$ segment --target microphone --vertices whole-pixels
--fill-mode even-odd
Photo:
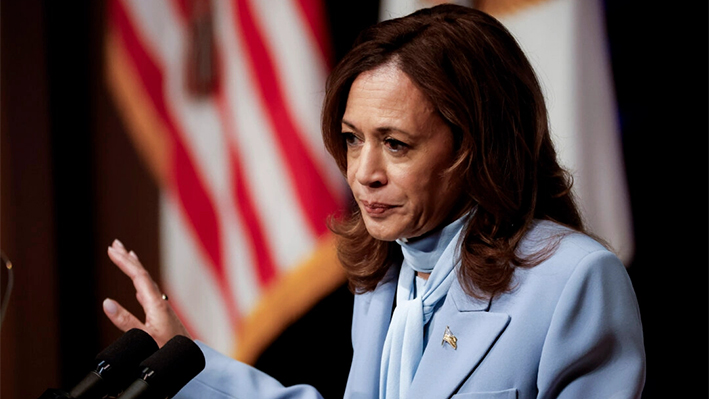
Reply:
[[[107,395],[116,396],[137,375],[139,363],[158,350],[158,345],[149,334],[139,329],[134,328],[128,331],[96,356],[96,369],[85,376],[68,394],[64,391],[53,389],[47,389],[39,399],[100,399]]]
[[[102,398],[108,394],[116,395],[134,378],[137,373],[139,363],[158,350],[158,346],[154,339],[145,331],[135,328],[128,331],[96,356],[96,370],[91,372],[69,392],[74,399],[83,399]]]
[[[141,375],[120,395],[119,399],[163,399],[172,397],[193,378],[205,368],[205,358],[198,346],[189,338],[178,335],[170,340],[160,349],[140,364]]]

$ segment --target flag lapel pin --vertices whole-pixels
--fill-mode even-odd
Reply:
[[[447,326],[444,333],[443,339],[441,345],[443,345],[446,343],[453,347],[454,350],[458,349],[457,348],[457,339],[452,333],[449,327],[450,326]]]

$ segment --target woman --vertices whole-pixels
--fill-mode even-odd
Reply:
[[[558,164],[550,136],[543,97],[533,70],[515,41],[500,23],[480,11],[444,4],[376,25],[362,33],[356,45],[334,70],[328,81],[322,124],[324,143],[345,175],[357,206],[347,218],[331,222],[331,228],[339,237],[338,254],[356,294],[352,334],[354,353],[345,396],[349,398],[582,398],[639,398],[645,378],[642,332],[636,300],[623,264],[609,251],[586,234],[571,194],[568,176]],[[200,343],[207,358],[207,368],[181,391],[179,397],[319,398],[312,386],[284,387],[261,372],[222,356]],[[109,257],[132,278],[147,316],[145,325],[111,300],[105,303],[106,314],[120,328],[143,327],[161,343],[185,330],[135,256],[116,242],[109,250]]]

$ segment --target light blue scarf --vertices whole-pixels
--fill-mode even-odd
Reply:
[[[437,305],[446,295],[455,277],[455,267],[459,261],[459,239],[466,217],[464,216],[444,228],[440,232],[411,243],[401,240],[396,241],[401,245],[404,258],[399,276],[396,299],[397,303],[385,340],[382,356],[380,372],[380,399],[403,399],[408,397],[408,391],[422,357],[424,348],[424,327],[430,320]],[[415,295],[415,271],[431,274],[422,291]]]

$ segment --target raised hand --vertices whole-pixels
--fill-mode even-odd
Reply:
[[[136,297],[143,309],[146,317],[144,322],[141,321],[117,302],[109,298],[105,299],[103,303],[103,311],[115,326],[124,331],[134,328],[139,328],[149,333],[161,347],[169,340],[176,335],[190,336],[187,330],[171,308],[166,296],[160,290],[133,251],[128,252],[120,241],[115,240],[108,249],[108,256],[132,281],[136,291]]]

